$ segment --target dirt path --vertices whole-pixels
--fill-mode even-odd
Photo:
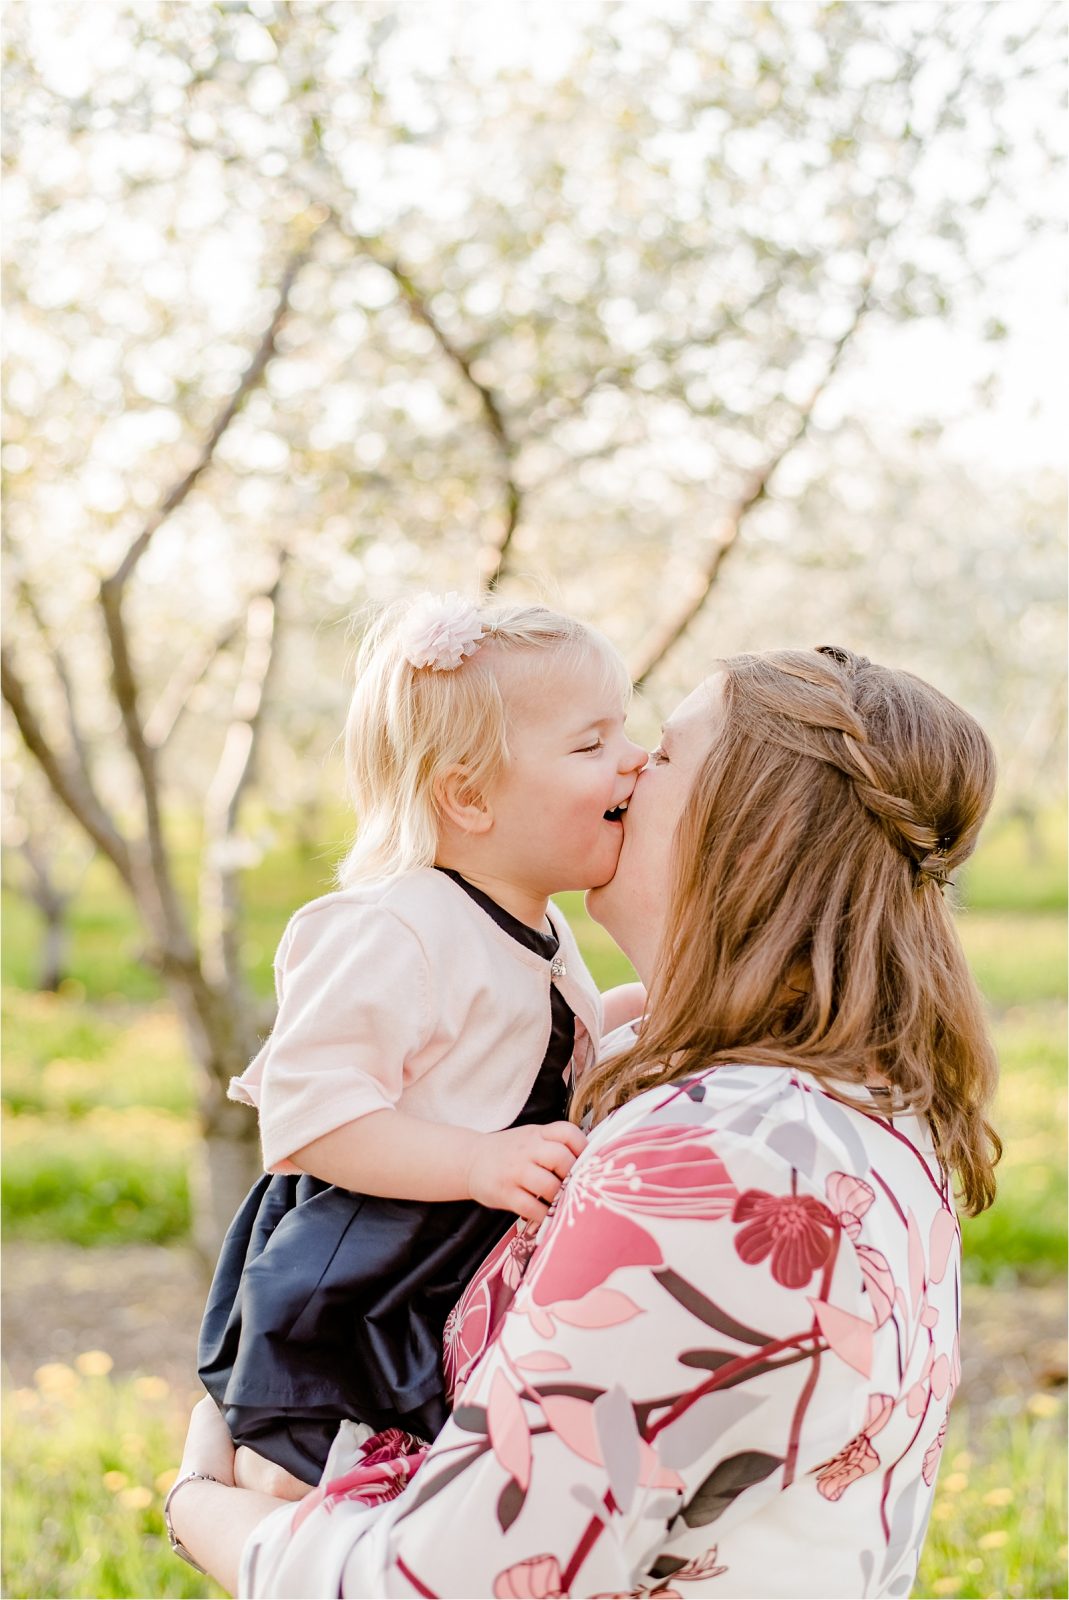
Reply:
[[[196,1389],[195,1342],[206,1286],[191,1252],[176,1248],[142,1247],[86,1250],[70,1246],[5,1245],[2,1261],[3,1359],[7,1381],[17,1386],[32,1383],[35,1368],[52,1361],[69,1363],[84,1350],[101,1349],[113,1357],[115,1374],[149,1373],[167,1378],[176,1391]],[[965,1405],[979,1411],[1066,1384],[1066,1291],[1064,1282],[1040,1287],[966,1288],[962,1392]]]

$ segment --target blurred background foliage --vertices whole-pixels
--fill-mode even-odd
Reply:
[[[963,937],[991,1009],[1005,1073],[997,1120],[1007,1142],[998,1206],[965,1227],[972,1303],[1014,1308],[1065,1283],[1065,716],[1062,450],[1049,354],[1061,300],[1064,47],[1060,9],[1034,0],[896,5],[859,3],[461,4],[10,0],[4,14],[5,412],[3,451],[5,1218],[16,1246],[90,1246],[108,1273],[139,1243],[208,1255],[256,1158],[249,1118],[229,1119],[221,1090],[271,1022],[270,957],[290,911],[329,884],[348,831],[335,741],[345,709],[354,612],[422,586],[540,594],[599,623],[620,646],[641,683],[633,728],[644,737],[723,653],[831,640],[926,675],[983,719],[1001,755],[998,813],[961,886]],[[185,1401],[152,1371],[113,1373],[107,1351],[87,1351],[84,1368],[48,1360],[5,1409],[8,1594],[204,1594],[158,1544],[159,1508]],[[918,1592],[969,1595],[1065,1594],[1063,1389],[1001,1404],[962,1394]],[[568,904],[602,984],[627,970],[574,896]]]

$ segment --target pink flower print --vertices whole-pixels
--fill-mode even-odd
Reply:
[[[686,1563],[671,1573],[671,1582],[695,1582],[719,1576],[728,1570],[727,1566],[718,1563],[718,1546],[714,1545],[700,1556]],[[666,1590],[658,1589],[652,1592],[659,1597],[665,1594]]]
[[[948,1416],[945,1416],[935,1439],[925,1452],[922,1464],[922,1476],[926,1484],[930,1487],[934,1481],[938,1468],[946,1437]]]
[[[826,1184],[828,1204],[842,1229],[852,1240],[856,1240],[861,1230],[861,1219],[872,1204],[875,1196],[872,1187],[856,1176],[837,1171],[830,1175]]]
[[[397,1428],[390,1428],[372,1436],[364,1445],[363,1466],[369,1466],[392,1462],[401,1459],[408,1459],[415,1455],[426,1451],[426,1441]]]
[[[919,1377],[907,1393],[907,1411],[910,1416],[919,1416],[926,1410],[931,1394],[939,1401],[947,1394],[953,1395],[953,1370],[952,1359],[945,1354],[936,1355],[931,1345],[926,1354],[925,1361]]]
[[[359,1460],[348,1471],[313,1490],[298,1503],[290,1528],[294,1534],[312,1511],[322,1504],[328,1513],[340,1502],[354,1501],[371,1506],[393,1500],[399,1496],[426,1459],[429,1447],[425,1440],[393,1427],[374,1435],[365,1442]]]
[[[836,1503],[852,1483],[875,1470],[880,1465],[880,1459],[871,1442],[873,1436],[885,1426],[893,1411],[894,1401],[889,1394],[870,1395],[866,1427],[849,1442],[839,1454],[816,1469],[818,1490],[824,1498]]]
[[[496,1600],[567,1600],[567,1592],[563,1587],[563,1575],[557,1558],[547,1554],[517,1563],[495,1577],[493,1592]]]
[[[756,1264],[771,1256],[772,1277],[785,1288],[802,1288],[829,1257],[838,1225],[836,1218],[826,1205],[810,1196],[778,1196],[758,1190],[749,1190],[739,1196],[732,1214],[732,1221],[746,1223],[735,1238],[735,1249],[746,1264]]]
[[[443,1368],[448,1399],[455,1404],[460,1390],[488,1346],[492,1337],[511,1304],[535,1248],[535,1236],[525,1232],[526,1224],[518,1223],[494,1248],[481,1265],[446,1321],[443,1337]]]
[[[953,1211],[940,1210],[934,1217],[931,1225],[929,1245],[929,1269],[931,1282],[938,1283],[942,1281],[953,1253],[960,1248],[960,1225]]]
[[[594,1404],[574,1396],[539,1393],[537,1400],[552,1431],[566,1448],[581,1459],[596,1466],[605,1466],[605,1437],[598,1423],[598,1413]],[[632,1430],[632,1442],[637,1448],[638,1459],[636,1480],[638,1484],[682,1492],[684,1485],[681,1476],[673,1469],[662,1465],[653,1447]]]
[[[616,1137],[577,1164],[559,1196],[545,1244],[526,1277],[535,1306],[552,1307],[556,1302],[578,1300],[602,1285],[617,1267],[632,1265],[662,1266],[662,1252],[650,1232],[636,1219],[659,1216],[711,1221],[728,1216],[738,1194],[722,1162],[689,1126],[643,1128]],[[584,1250],[581,1254],[569,1248],[568,1232],[581,1214],[584,1221]]]
[[[497,1371],[493,1377],[487,1411],[487,1432],[494,1455],[508,1476],[513,1478],[521,1491],[526,1492],[530,1481],[532,1458],[530,1430],[524,1413],[522,1401],[503,1372]]]
[[[857,1245],[855,1251],[862,1278],[873,1309],[876,1327],[880,1327],[891,1317],[895,1302],[895,1283],[886,1257],[880,1252],[869,1246]]]

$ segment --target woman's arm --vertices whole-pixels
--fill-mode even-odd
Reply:
[[[830,1362],[806,1292],[833,1295],[851,1317],[865,1312],[856,1268],[849,1263],[842,1286],[819,1278],[792,1293],[740,1257],[733,1213],[739,1194],[706,1128],[694,1126],[695,1105],[680,1093],[683,1110],[633,1122],[616,1137],[597,1139],[565,1191],[500,1332],[457,1400],[456,1410],[412,1484],[392,1502],[371,1509],[346,1499],[344,1479],[254,1528],[244,1557],[243,1593],[364,1596],[627,1593],[640,1582],[666,1543],[666,1526],[690,1503],[714,1508],[676,1525],[686,1539],[745,1489],[754,1504],[778,1494],[792,1449],[791,1472],[799,1476],[847,1441],[861,1411],[862,1380],[843,1361]],[[808,1438],[806,1411],[822,1355],[820,1424]],[[791,1205],[789,1171],[777,1157],[771,1170]],[[232,1571],[236,1531],[219,1570]],[[766,1170],[756,1167],[757,1188],[770,1188]]]
[[[615,987],[602,995],[603,1019],[603,1030],[606,1035],[626,1023],[641,1019],[646,1007],[647,992],[643,984],[636,982]]]
[[[199,1565],[218,1579],[231,1593],[236,1593],[241,1551],[250,1534],[264,1517],[284,1503],[264,1494],[233,1487],[234,1444],[215,1403],[206,1395],[193,1409],[173,1498],[168,1505],[169,1524],[180,1543]],[[202,1476],[183,1481],[192,1472],[208,1475],[215,1483]]]

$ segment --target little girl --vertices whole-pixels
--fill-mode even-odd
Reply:
[[[630,683],[624,664],[600,634],[544,607],[477,603],[453,594],[399,604],[384,614],[362,645],[346,733],[346,759],[360,831],[339,875],[343,888],[305,905],[291,920],[276,954],[277,1019],[273,1034],[229,1093],[258,1108],[266,1174],[251,1191],[224,1243],[201,1329],[198,1370],[235,1438],[306,1484],[317,1481],[342,1420],[432,1439],[448,1416],[439,1356],[445,1319],[486,1253],[519,1216],[539,1222],[585,1141],[565,1117],[572,1076],[586,1065],[602,1029],[600,999],[552,893],[606,883],[616,869],[624,810],[647,754],[623,730]]]

